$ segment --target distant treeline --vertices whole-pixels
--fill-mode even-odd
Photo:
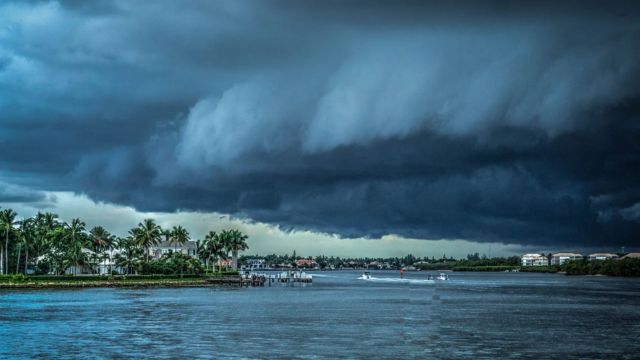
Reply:
[[[422,270],[442,270],[465,271],[505,271],[518,270],[522,272],[531,272],[552,273],[563,272],[569,275],[597,275],[620,276],[640,276],[640,259],[635,258],[631,258],[616,260],[590,260],[586,259],[573,261],[569,261],[560,266],[555,265],[545,266],[520,266],[518,257],[510,258],[498,258],[475,260],[465,260],[451,261],[436,263],[425,263],[417,264],[416,267]]]
[[[613,260],[584,260],[570,261],[562,265],[562,271],[569,275],[599,275],[636,277],[640,275],[640,259],[636,258],[625,258],[627,259]]]
[[[520,258],[516,256],[509,257],[480,258],[473,255],[469,255],[466,259],[458,260],[450,259],[446,261],[436,262],[421,262],[415,264],[416,268],[423,270],[442,270],[465,271],[503,271],[518,268],[521,262]]]
[[[416,257],[410,254],[404,257],[382,258],[348,258],[319,256],[313,257],[306,257],[296,256],[295,251],[293,255],[269,255],[265,256],[253,255],[245,255],[240,258],[240,263],[245,263],[250,259],[260,258],[265,260],[268,266],[276,266],[286,264],[295,265],[295,260],[302,259],[314,260],[319,269],[364,268],[398,269],[404,267],[413,266],[417,269],[428,271],[446,270],[459,271],[510,271],[517,270],[521,272],[554,273],[563,272],[569,275],[598,275],[621,276],[640,276],[640,259],[631,258],[616,260],[589,260],[569,261],[560,266],[555,265],[545,266],[521,266],[521,258],[517,256],[507,257],[496,257],[492,258],[480,257],[477,253],[468,255],[466,259],[455,259],[444,256],[438,259],[431,257]]]

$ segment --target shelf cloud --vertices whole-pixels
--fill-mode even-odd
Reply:
[[[129,2],[37,1],[0,4],[0,163],[0,175],[34,191],[72,191],[102,201],[131,206],[142,211],[213,211],[293,229],[334,233],[344,237],[380,237],[391,234],[414,238],[452,239],[525,245],[640,246],[640,101],[640,8],[632,2],[540,2],[524,5],[506,1],[434,3],[419,1],[327,1]],[[19,197],[25,202],[43,201],[39,195]]]

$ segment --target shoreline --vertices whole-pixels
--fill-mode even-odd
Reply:
[[[133,284],[105,283],[82,283],[78,284],[64,283],[65,284],[57,283],[50,283],[38,284],[34,283],[26,284],[0,284],[0,290],[17,289],[67,289],[90,288],[166,288],[189,287],[199,287],[216,286],[216,285],[203,282],[196,283],[155,283]]]
[[[243,282],[240,276],[228,275],[220,276],[207,276],[195,277],[191,276],[182,278],[177,277],[165,278],[132,278],[128,279],[124,278],[113,278],[81,277],[75,278],[71,277],[62,277],[58,279],[49,277],[45,279],[29,278],[18,280],[10,280],[0,281],[0,290],[5,289],[64,289],[87,288],[151,288],[192,287],[227,286],[241,286]]]

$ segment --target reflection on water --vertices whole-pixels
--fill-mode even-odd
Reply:
[[[319,272],[311,286],[249,288],[104,289],[0,291],[0,358],[313,358],[529,358],[571,358],[636,357],[640,348],[640,280],[602,277],[570,277],[548,274],[502,273],[451,273],[451,281],[427,281],[427,272],[405,273],[406,281],[399,281],[397,272],[374,272],[370,274],[379,281],[359,281],[361,272]]]

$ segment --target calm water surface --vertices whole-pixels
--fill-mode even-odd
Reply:
[[[417,359],[480,358],[639,358],[640,348],[640,279],[597,277],[571,277],[549,274],[503,273],[450,273],[451,281],[431,284],[424,281],[428,272],[409,273],[410,282],[399,282],[397,272],[372,272],[377,281],[358,280],[361,272],[318,272],[311,286],[238,289],[230,288],[110,289],[0,291],[0,359],[63,358],[309,358],[413,358]]]

